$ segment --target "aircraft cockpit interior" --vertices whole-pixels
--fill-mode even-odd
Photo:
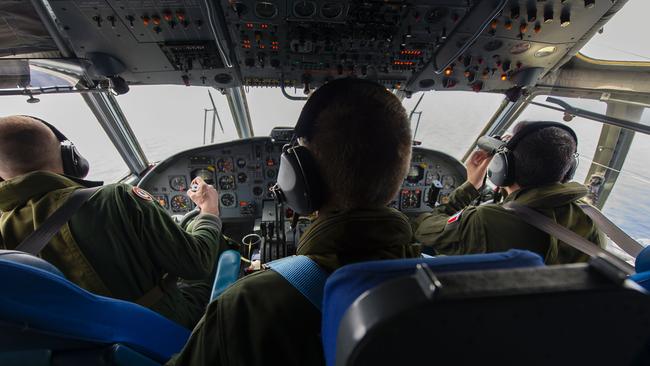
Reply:
[[[127,220],[121,204],[105,215],[123,223],[95,222],[95,214],[86,214],[87,226],[73,219],[94,196],[79,198],[70,192],[45,199],[5,197],[22,180],[0,175],[0,329],[0,365],[174,365],[229,364],[212,359],[185,361],[206,351],[191,349],[211,337],[203,333],[224,293],[252,291],[237,311],[250,311],[238,327],[225,328],[229,314],[220,314],[225,329],[260,332],[287,325],[266,322],[286,315],[295,303],[276,307],[259,328],[254,321],[260,313],[247,305],[267,306],[285,290],[273,285],[256,292],[248,285],[274,271],[309,307],[308,315],[321,319],[317,334],[293,334],[294,339],[251,337],[249,353],[229,363],[250,365],[284,363],[265,357],[293,342],[315,341],[318,361],[329,366],[413,364],[417,363],[566,365],[583,363],[629,365],[650,364],[650,238],[647,151],[650,122],[645,113],[650,106],[650,46],[640,30],[650,6],[637,0],[0,0],[0,135],[5,115],[44,121],[61,145],[63,164],[80,162],[76,149],[89,152],[90,175],[61,177],[71,184],[121,187],[163,220]],[[327,232],[314,226],[320,212],[301,212],[282,194],[281,171],[290,150],[300,147],[297,122],[313,94],[339,80],[366,80],[398,102],[410,124],[411,159],[399,189],[388,205],[404,227],[412,228],[407,249],[387,259],[379,254],[362,261],[356,247],[335,254],[297,255],[305,237]],[[174,320],[160,308],[179,310],[158,300],[180,296],[183,289],[206,279],[188,278],[167,268],[186,255],[173,248],[163,260],[156,251],[166,243],[148,243],[123,251],[103,252],[114,231],[145,238],[143,225],[152,224],[182,242],[203,227],[218,233],[216,263],[209,263],[209,294],[200,310],[206,314],[197,328]],[[571,137],[571,163],[559,180],[531,186],[495,183],[498,174],[515,176],[513,134],[535,131],[527,122],[550,123]],[[552,197],[512,204],[521,193],[548,187],[561,184],[571,210],[554,211]],[[490,247],[479,242],[494,234],[515,235],[521,230],[550,242],[544,251],[523,240]],[[197,178],[218,195],[214,216],[204,212],[196,201]],[[471,227],[462,220],[471,215],[486,222],[503,213],[525,226]],[[477,154],[503,162],[497,173],[491,163],[476,186],[472,165]],[[137,290],[115,291],[103,281],[110,272],[120,285],[131,280]],[[446,216],[423,233],[416,228],[429,213]],[[208,255],[199,254],[186,273],[197,274]],[[558,218],[569,217],[591,229],[573,230]],[[45,210],[42,205],[69,195],[70,199]],[[123,272],[127,266],[143,270],[135,276]],[[35,252],[23,249],[35,242],[44,242]],[[575,250],[577,261],[558,260]],[[210,347],[231,347],[221,338]],[[84,270],[64,269],[68,260]],[[202,237],[191,250],[204,250]],[[440,242],[418,240],[431,234]],[[104,261],[94,269],[92,255]],[[534,151],[540,156],[549,152],[544,146]],[[258,338],[270,343],[256,348]]]

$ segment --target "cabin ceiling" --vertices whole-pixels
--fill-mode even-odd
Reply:
[[[589,38],[624,4],[625,0],[417,0],[408,1],[268,0],[49,0],[61,31],[78,57],[103,62],[97,55],[111,55],[109,64],[120,63],[119,74],[131,84],[168,84],[213,86],[219,88],[238,86],[276,87],[282,84],[296,88],[299,94],[334,78],[352,76],[375,79],[390,88],[413,92],[428,90],[468,90],[501,92],[516,86],[530,85],[570,59]],[[0,6],[2,21],[0,28],[3,55],[57,50],[28,1],[3,1]]]

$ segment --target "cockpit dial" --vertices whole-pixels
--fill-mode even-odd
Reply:
[[[400,209],[408,209],[419,208],[421,200],[422,193],[420,189],[413,189],[415,190],[407,189],[403,189],[400,195]]]
[[[220,199],[222,207],[225,208],[229,208],[234,206],[236,201],[234,195],[230,193],[226,193],[222,195],[221,195]]]
[[[246,173],[245,173],[242,172],[237,175],[237,181],[242,184],[247,182],[248,181],[248,177]]]
[[[238,158],[236,162],[237,167],[241,169],[245,168],[247,164],[246,160],[243,158]]]
[[[217,168],[219,172],[226,173],[232,172],[234,169],[233,162],[231,158],[222,158],[217,161]]]
[[[235,179],[233,175],[224,175],[219,178],[219,186],[220,190],[234,190],[236,186],[235,181]]]
[[[442,177],[442,183],[445,188],[450,189],[448,188],[453,188],[455,184],[455,179],[454,177],[450,175],[445,175],[447,176]]]
[[[412,184],[416,184],[422,180],[424,176],[424,169],[422,166],[418,165],[412,165],[409,170],[406,179],[407,182]]]
[[[191,179],[198,177],[202,178],[206,183],[210,185],[214,185],[215,182],[214,177],[214,169],[212,166],[212,170],[209,168],[203,168],[197,169],[191,172]]]
[[[178,176],[172,176],[170,179],[169,183],[171,188],[176,191],[186,191],[188,187],[186,178],[183,174]]]
[[[172,197],[171,202],[171,208],[174,213],[190,211],[188,210],[191,208],[191,204],[190,200],[187,196],[183,195],[176,195]]]

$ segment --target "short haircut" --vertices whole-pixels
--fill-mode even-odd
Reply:
[[[6,179],[38,170],[60,170],[61,162],[60,148],[58,140],[52,131],[42,123],[29,117],[23,116],[0,117],[0,170],[9,175]]]
[[[570,168],[576,152],[576,142],[570,133],[558,127],[547,127],[529,134],[519,141],[513,152],[515,160],[515,182],[522,187],[532,187],[561,182]],[[534,122],[526,121],[518,124],[514,129],[515,135],[526,125]]]
[[[385,206],[395,197],[407,172],[410,163],[412,139],[409,120],[400,100],[393,94],[384,88],[362,83],[342,83],[346,84],[332,96],[313,122],[312,133],[306,144],[315,156],[328,192],[325,204],[331,204],[340,209],[344,209]]]

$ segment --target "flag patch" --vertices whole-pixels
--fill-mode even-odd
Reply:
[[[451,224],[456,222],[459,221],[460,218],[463,212],[463,209],[452,216],[447,220],[447,224]]]

